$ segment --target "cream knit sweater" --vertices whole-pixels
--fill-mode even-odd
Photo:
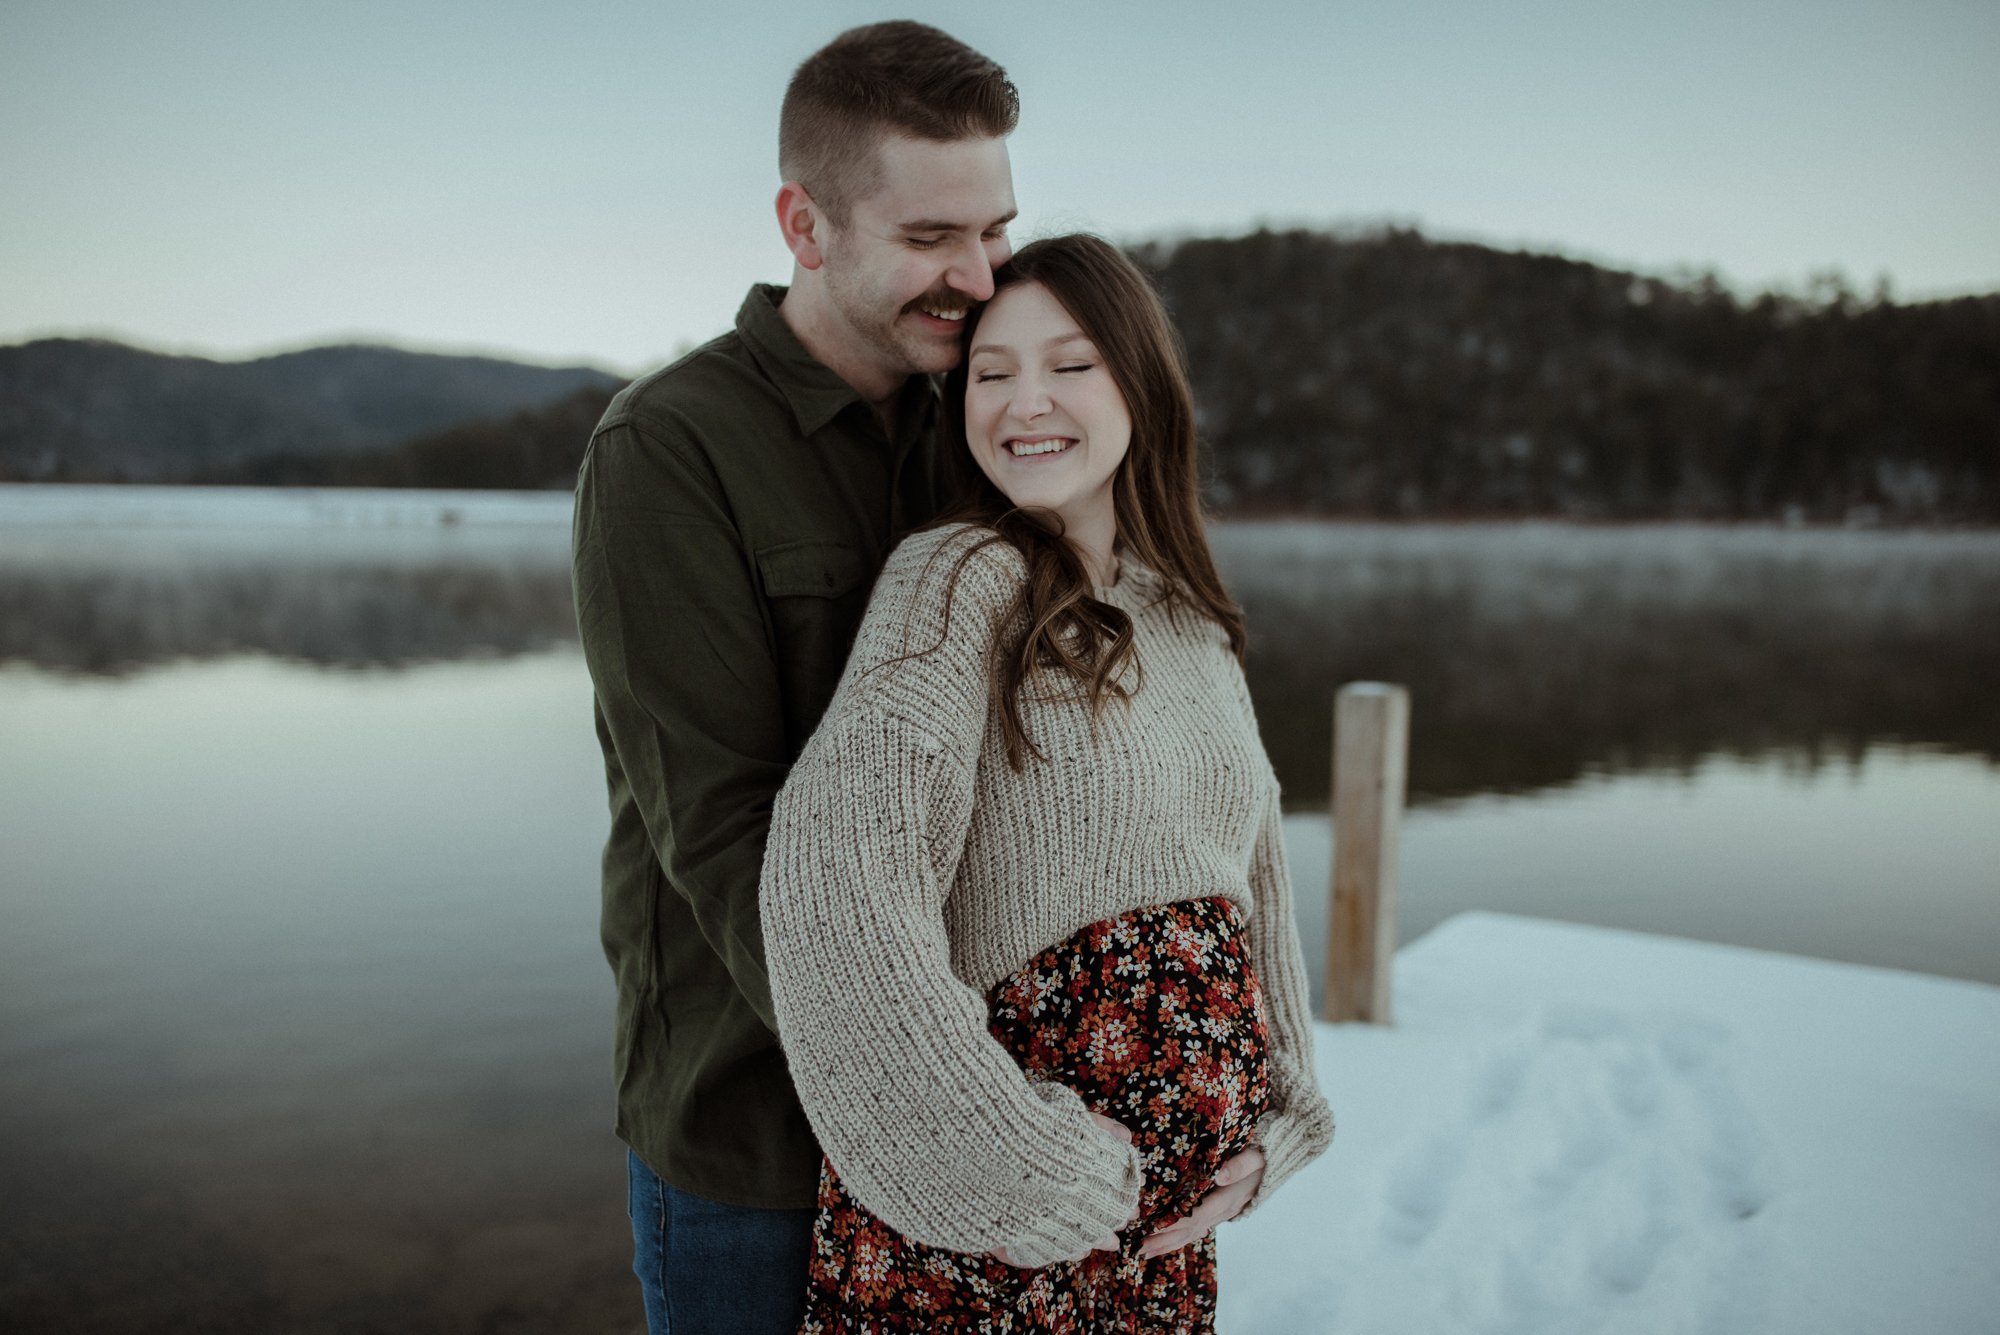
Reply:
[[[1163,581],[1127,557],[1118,584],[1095,594],[1133,616],[1142,681],[1129,710],[1113,699],[1093,730],[1088,707],[1068,688],[1031,680],[1022,697],[1022,723],[1046,755],[1017,774],[1006,763],[986,661],[1026,565],[1005,541],[984,547],[964,567],[947,615],[945,587],[955,564],[986,530],[962,526],[914,534],[894,551],[880,577],[837,694],[776,800],[760,886],[765,949],[777,1020],[797,1091],[821,1145],[852,1195],[908,1238],[959,1252],[987,1252],[1001,1246],[1030,1267],[1077,1256],[1130,1218],[1139,1190],[1137,1154],[1098,1128],[1066,1086],[1031,1081],[987,1030],[986,990],[1084,926],[1143,907],[1216,895],[1241,906],[1267,1019],[1273,1110],[1257,1127],[1268,1163],[1259,1199],[1329,1144],[1333,1118],[1312,1074],[1312,1026],[1280,832],[1278,783],[1259,739],[1246,686],[1221,630],[1203,616],[1157,604]]]

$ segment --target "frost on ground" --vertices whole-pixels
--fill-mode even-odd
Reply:
[[[1340,1121],[1334,1149],[1245,1221],[1222,1229],[1222,1328],[1229,1335],[1281,1332],[1725,1335],[1729,1332],[2000,1332],[2000,1152],[2000,989],[1711,945],[1486,914],[1457,917],[1398,955],[1396,1027],[1321,1026],[1318,1071]]]

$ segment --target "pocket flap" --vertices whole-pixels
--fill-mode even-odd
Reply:
[[[860,553],[847,544],[809,540],[784,543],[757,549],[756,559],[765,595],[769,597],[803,596],[836,597],[851,591],[866,577],[866,569]]]

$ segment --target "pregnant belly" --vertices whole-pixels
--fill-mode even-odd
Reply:
[[[1235,904],[1211,898],[1147,908],[1092,925],[1043,953],[989,991],[990,1029],[1033,1079],[1054,1080],[1077,1091],[1090,1108],[1129,1127],[1145,1164],[1138,1228],[1149,1231],[1186,1214],[1210,1187],[1219,1164],[1250,1143],[1255,1122],[1269,1107],[1266,1038],[1255,980]]]

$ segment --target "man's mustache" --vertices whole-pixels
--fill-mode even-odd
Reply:
[[[905,311],[927,310],[952,313],[971,310],[977,303],[963,294],[947,287],[934,290],[921,296],[906,304]]]

